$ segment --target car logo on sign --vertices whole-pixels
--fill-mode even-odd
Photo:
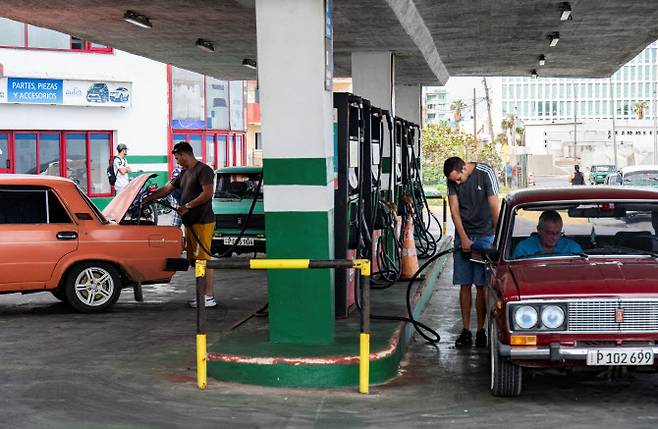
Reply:
[[[624,322],[624,309],[616,309],[615,314],[615,320],[617,323],[621,323]]]

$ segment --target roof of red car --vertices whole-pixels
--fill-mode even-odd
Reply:
[[[616,186],[618,187],[598,186],[571,186],[565,185],[565,188],[544,188],[526,189],[513,192],[506,197],[508,203],[515,205],[533,202],[572,200],[592,200],[615,199],[654,199],[658,200],[658,189]]]
[[[0,183],[4,184],[21,185],[19,184],[38,185],[51,185],[54,183],[74,183],[70,180],[65,178],[55,176],[27,174],[0,174]]]

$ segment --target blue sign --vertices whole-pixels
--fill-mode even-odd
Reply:
[[[21,78],[15,78],[9,77],[7,84],[7,88],[8,102],[13,103],[48,104],[63,104],[63,80],[45,79]]]

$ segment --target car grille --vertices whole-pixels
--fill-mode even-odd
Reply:
[[[247,214],[219,214],[215,216],[217,229],[230,229],[241,230],[243,227],[247,219]],[[249,219],[249,223],[246,229],[251,229],[264,230],[265,224],[264,215],[260,214],[253,214]]]
[[[568,332],[611,332],[615,333],[624,332],[658,332],[658,301],[650,300],[577,300],[568,303]],[[623,315],[623,321],[617,321],[618,309]]]

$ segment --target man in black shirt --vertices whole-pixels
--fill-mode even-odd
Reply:
[[[190,144],[183,141],[174,145],[172,152],[177,162],[183,169],[181,173],[164,186],[145,198],[144,203],[167,196],[177,189],[181,191],[180,207],[176,211],[181,215],[185,230],[187,256],[193,265],[198,260],[211,260],[210,251],[212,238],[215,227],[215,219],[212,206],[214,175],[212,168],[196,159]],[[206,270],[205,307],[215,307],[216,303],[213,292],[213,270]],[[194,308],[197,304],[196,299],[189,302]]]
[[[485,296],[483,289],[485,282],[485,270],[480,264],[472,263],[464,253],[470,253],[472,248],[486,248],[492,245],[500,208],[498,198],[499,187],[495,172],[491,167],[485,164],[472,162],[467,164],[459,157],[451,157],[444,162],[444,173],[448,181],[448,200],[455,229],[455,249],[462,249],[453,254],[454,265],[453,284],[461,286],[460,301],[463,324],[463,329],[455,343],[458,347],[470,346],[472,342],[470,326],[472,295],[472,285],[476,285],[476,305],[477,321],[476,346],[486,346],[486,336],[484,325],[486,313]]]

